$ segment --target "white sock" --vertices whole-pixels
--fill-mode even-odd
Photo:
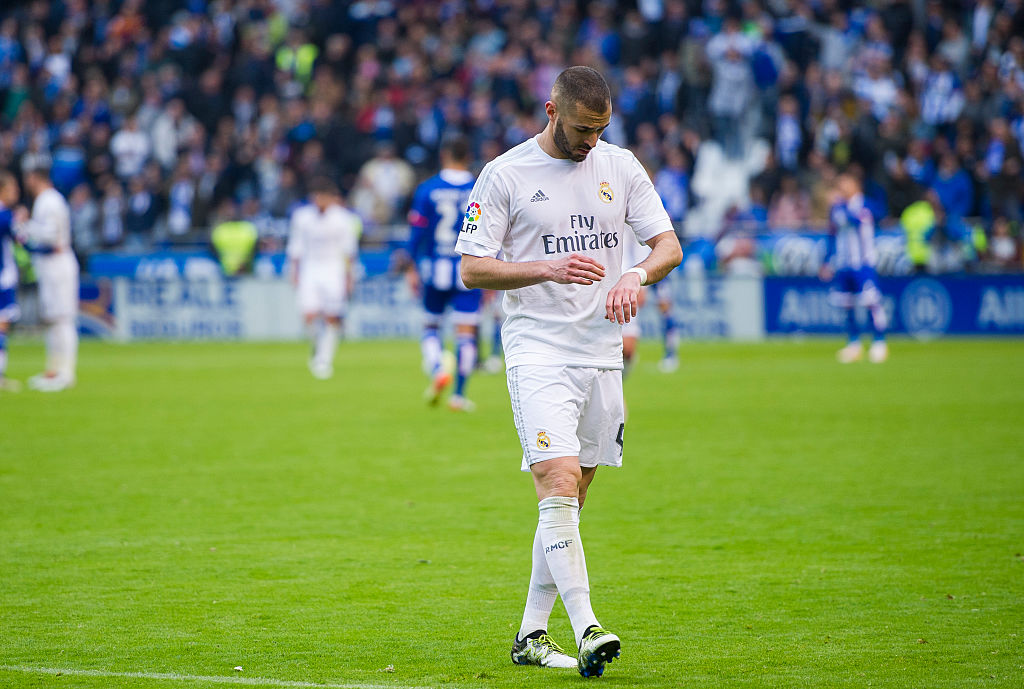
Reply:
[[[874,304],[869,309],[870,313],[876,333],[884,333],[888,326],[888,318],[884,306],[881,304]]]
[[[428,325],[425,329],[424,334],[421,340],[421,349],[424,373],[432,377],[441,367],[442,349],[442,345],[437,327],[433,327]]]
[[[51,372],[59,372],[63,365],[63,349],[61,339],[60,326],[60,322],[53,322],[47,325],[45,336],[46,364],[46,371]]]
[[[312,322],[306,324],[305,329],[306,335],[312,345],[312,354],[311,358],[314,362],[319,361],[319,354],[320,336],[323,324],[319,320],[315,320]]]
[[[65,319],[58,323],[62,345],[62,368],[58,369],[58,373],[70,380],[74,380],[76,374],[78,341],[78,335],[76,325],[74,319]]]
[[[577,498],[561,497],[548,497],[539,502],[539,527],[547,564],[570,619],[578,646],[585,631],[590,625],[599,625],[590,603],[589,584],[584,553],[579,530],[579,504]]]
[[[547,564],[542,543],[541,531],[538,525],[533,545],[531,576],[525,608],[518,638],[523,639],[527,635],[539,630],[546,631],[550,614],[557,599],[558,591]]]
[[[340,330],[340,326],[328,323],[325,323],[320,333],[318,338],[316,358],[319,363],[329,366],[333,364],[333,362],[339,338]]]

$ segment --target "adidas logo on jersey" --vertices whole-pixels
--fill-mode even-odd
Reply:
[[[545,201],[549,200],[542,190],[538,190],[531,199],[531,203],[536,202]]]

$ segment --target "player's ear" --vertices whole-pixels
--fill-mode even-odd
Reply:
[[[557,108],[554,102],[549,100],[545,104],[545,111],[550,120],[553,121],[557,113]]]

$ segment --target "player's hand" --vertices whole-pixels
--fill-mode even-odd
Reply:
[[[624,274],[609,293],[606,302],[606,319],[621,324],[627,323],[636,316],[639,309],[640,277],[635,271]]]
[[[568,257],[550,262],[551,276],[548,280],[561,284],[575,284],[590,285],[601,280],[605,275],[604,267],[592,258],[577,254],[573,254]]]
[[[29,210],[24,206],[19,206],[14,209],[13,216],[13,221],[17,224],[21,224],[29,220],[30,216]]]
[[[420,296],[421,292],[421,281],[418,273],[414,267],[410,267],[405,272],[405,281],[411,293],[416,296]]]
[[[826,264],[821,266],[818,276],[821,281],[825,282],[829,282],[833,279],[834,275],[834,271],[830,265]]]

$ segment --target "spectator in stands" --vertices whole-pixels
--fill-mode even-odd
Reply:
[[[110,141],[110,152],[113,156],[114,172],[122,182],[127,182],[131,179],[141,174],[142,170],[152,151],[149,135],[140,129],[137,118],[133,115],[128,117],[123,128],[113,135]]]
[[[72,190],[68,198],[70,210],[71,233],[75,252],[80,255],[87,255],[99,247],[101,243],[99,234],[100,214],[99,208],[93,197],[90,187],[86,183],[81,183]]]
[[[102,244],[108,248],[120,245],[124,237],[124,193],[120,184],[113,176],[107,176],[102,183],[104,194],[101,206],[101,232]]]
[[[772,197],[768,213],[768,225],[773,230],[799,230],[804,229],[810,217],[810,199],[808,194],[800,189],[797,178],[793,175],[786,174],[782,177],[779,191]]]
[[[707,57],[713,68],[712,89],[709,98],[709,107],[713,120],[715,136],[729,158],[740,158],[745,151],[750,129],[747,122],[751,112],[750,108],[754,101],[754,85],[750,60],[754,47],[752,40],[740,31],[740,25],[737,17],[731,16],[725,20],[723,32],[713,37],[707,44]]]
[[[685,218],[689,203],[689,179],[686,156],[678,146],[667,146],[666,151],[666,163],[655,175],[653,180],[655,188],[659,195],[671,219],[676,227],[680,227]]]
[[[175,169],[179,156],[179,150],[191,137],[194,129],[199,122],[187,112],[184,101],[180,98],[172,98],[153,121],[150,131],[153,157],[167,173]]]
[[[128,184],[128,191],[124,214],[124,229],[129,249],[140,249],[144,247],[146,240],[151,234],[156,224],[159,208],[156,195],[145,177],[141,174],[131,178]]]
[[[394,142],[384,141],[378,144],[376,155],[361,168],[353,195],[352,202],[355,209],[360,215],[378,226],[386,225],[393,222],[397,219],[413,188],[415,181],[414,171],[409,163],[397,157]]]
[[[178,163],[169,187],[167,197],[168,208],[167,225],[169,234],[173,237],[179,237],[187,234],[193,229],[193,204],[196,193],[196,185],[190,171],[188,161],[182,158]]]
[[[54,151],[51,175],[54,185],[61,194],[68,196],[72,190],[86,181],[86,152],[81,143],[81,128],[76,120],[68,120],[61,126],[59,143]]]
[[[150,244],[164,230],[182,240],[195,236],[183,226],[209,227],[210,209],[229,196],[256,198],[273,217],[285,217],[310,169],[323,167],[357,198],[376,226],[368,239],[385,242],[396,238],[381,224],[402,216],[406,187],[436,163],[437,146],[446,131],[472,131],[476,168],[540,128],[535,114],[553,77],[568,63],[601,62],[620,76],[612,124],[604,137],[641,153],[654,178],[672,178],[681,132],[715,136],[732,158],[749,154],[754,135],[767,139],[777,161],[755,182],[773,200],[780,169],[795,173],[811,199],[810,223],[823,223],[826,180],[835,168],[857,163],[867,172],[866,189],[882,190],[891,216],[934,184],[944,198],[961,180],[936,179],[936,164],[951,150],[978,193],[967,212],[1011,219],[1021,217],[1020,161],[1024,153],[1024,7],[1019,2],[927,3],[917,16],[907,0],[876,3],[746,2],[507,0],[428,3],[239,2],[43,1],[1,4],[0,13],[0,165],[15,170],[40,162],[52,166],[61,189],[80,189],[83,175],[95,203],[109,209],[126,202],[110,183],[112,175],[124,186],[154,159],[167,177],[153,193],[165,200],[144,242]],[[107,243],[119,243],[123,210],[100,213]],[[388,169],[397,172],[399,192],[392,197],[379,183]],[[393,141],[394,153],[383,164],[375,149],[378,142]],[[170,192],[188,197],[192,185],[191,216]],[[686,148],[697,157],[701,141]]]
[[[799,119],[799,104],[795,97],[790,94],[780,98],[776,123],[775,140],[775,153],[782,167],[789,171],[793,172],[797,170],[803,142],[803,134]]]
[[[939,167],[931,186],[936,195],[947,217],[953,220],[959,220],[972,214],[974,199],[973,185],[969,176],[962,167],[955,153],[948,151],[942,154]]]
[[[988,262],[999,270],[1012,270],[1020,268],[1021,258],[1020,241],[1014,234],[1012,225],[1007,218],[1000,216],[994,219],[992,227],[992,236],[989,244],[987,258]]]

